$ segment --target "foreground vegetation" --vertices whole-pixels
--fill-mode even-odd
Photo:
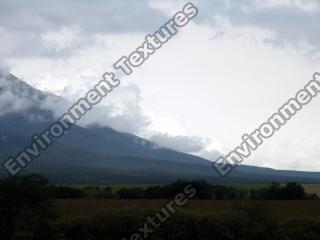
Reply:
[[[0,183],[0,239],[7,240],[18,239],[77,240],[111,240],[128,238],[140,228],[144,228],[145,218],[153,215],[169,201],[161,198],[171,198],[190,182],[179,181],[170,185],[156,186],[147,186],[143,188],[133,188],[123,187],[114,192],[111,188],[105,187],[76,188],[72,187],[50,185],[45,178],[37,175],[32,175],[25,177],[11,178]],[[178,210],[171,218],[159,225],[149,238],[155,240],[182,240],[259,239],[320,239],[320,200],[307,200],[317,198],[313,195],[305,193],[304,187],[296,183],[281,185],[274,183],[262,189],[244,189],[231,186],[210,185],[204,181],[194,181],[190,183],[198,190],[194,200]],[[74,199],[60,199],[64,196],[68,196]]]

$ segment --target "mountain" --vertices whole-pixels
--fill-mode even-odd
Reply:
[[[161,183],[170,182],[180,179],[205,179],[211,182],[218,183],[261,183],[275,181],[283,182],[294,181],[309,183],[320,183],[320,173],[316,173],[289,171],[281,171],[270,169],[246,166],[240,166],[225,178],[220,177],[211,166],[211,162],[199,157],[165,148],[145,139],[126,133],[118,132],[111,128],[95,126],[87,127],[75,126],[59,139],[45,152],[23,171],[23,174],[34,172],[45,174],[52,182],[68,183]],[[0,77],[0,156],[3,162],[8,156],[14,156],[30,144],[32,136],[36,133],[40,133],[48,127],[55,119],[53,111],[44,107],[44,103],[49,99],[54,103],[58,105],[66,100],[54,95],[37,90],[10,74],[5,77]],[[4,177],[8,175],[1,168],[0,176]]]

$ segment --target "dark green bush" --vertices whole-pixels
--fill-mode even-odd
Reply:
[[[51,196],[51,192],[47,180],[39,175],[29,175],[29,176],[9,178],[0,182],[0,239],[6,240],[19,239],[35,239],[33,240],[42,239],[57,239],[59,235],[55,222],[58,217],[56,209],[50,200]]]
[[[53,197],[57,199],[77,199],[85,197],[86,194],[85,193],[82,189],[74,188],[66,186],[54,186],[53,188],[52,186]]]
[[[140,188],[123,188],[118,191],[117,190],[117,195],[118,195],[120,199],[139,199],[144,198],[144,191]]]
[[[320,221],[319,219],[309,218],[295,218],[297,219],[293,219],[289,220],[282,224],[279,231],[280,231],[282,239],[287,240],[316,240],[320,239]]]

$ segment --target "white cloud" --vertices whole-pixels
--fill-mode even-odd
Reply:
[[[0,77],[4,77],[7,76],[10,70],[9,71],[9,66],[4,60],[0,59]]]
[[[206,149],[209,143],[210,145],[210,140],[194,136],[171,136],[167,134],[159,134],[155,135],[152,135],[149,139],[153,142],[157,143],[161,146],[174,149],[183,152],[193,153],[197,153],[202,151]]]
[[[153,56],[130,77],[121,76],[122,84],[94,111],[84,120],[83,124],[97,123],[111,126],[118,130],[138,134],[175,148],[187,151],[193,151],[212,160],[221,152],[227,153],[240,143],[242,134],[251,132],[263,122],[311,78],[314,71],[319,71],[320,31],[318,21],[317,1],[288,0],[284,1],[242,1],[198,0],[199,16],[173,39]],[[52,92],[66,98],[71,102],[80,97],[99,80],[102,73],[111,69],[111,65],[121,56],[129,53],[142,43],[147,32],[153,32],[171,16],[174,12],[182,7],[184,1],[142,1],[138,3],[109,1],[104,5],[93,4],[88,7],[84,1],[56,4],[59,8],[53,8],[50,3],[31,1],[27,5],[13,1],[0,1],[3,6],[0,11],[0,54],[5,56],[14,73],[39,89]],[[315,101],[296,117],[251,158],[245,163],[281,168],[319,170],[319,165],[309,163],[318,159],[318,152],[319,136],[319,100]],[[315,140],[315,145],[309,143],[297,150],[304,140],[309,138]],[[291,142],[295,138],[301,140],[284,148],[280,143]],[[76,13],[85,12],[73,19],[69,9],[75,9]],[[53,104],[48,100],[46,107],[58,107]],[[29,12],[36,12],[32,18],[27,19]],[[25,8],[25,13],[21,15],[20,10]],[[60,112],[65,107],[60,103]],[[123,9],[123,3],[130,7]]]
[[[312,12],[317,11],[320,9],[320,5],[318,1],[314,0],[254,0],[253,3],[255,3],[258,7],[263,8],[283,7],[287,7],[294,6],[300,8],[305,11],[309,11]]]

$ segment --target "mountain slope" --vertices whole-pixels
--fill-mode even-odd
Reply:
[[[315,183],[320,181],[320,174],[303,172],[283,171],[245,166],[241,166],[236,169],[226,178],[221,178],[212,168],[210,162],[202,158],[161,147],[149,141],[130,134],[118,132],[108,127],[101,128],[96,126],[85,128],[75,125],[66,135],[61,138],[26,169],[23,173],[34,172],[39,172],[44,174],[54,181],[61,182],[103,183],[110,182],[116,183],[127,182],[154,183],[170,182],[179,179],[205,179],[212,182],[263,182],[278,181],[285,182],[295,180],[295,181]],[[53,95],[42,92],[33,88],[14,76],[10,75],[4,78],[0,78],[0,98],[1,102],[0,121],[0,156],[2,160],[15,155],[31,142],[31,137],[36,133],[40,133],[54,121],[54,115],[50,110],[43,108],[42,103],[48,98],[55,98],[57,103],[65,100]],[[0,175],[6,176],[2,169]]]

